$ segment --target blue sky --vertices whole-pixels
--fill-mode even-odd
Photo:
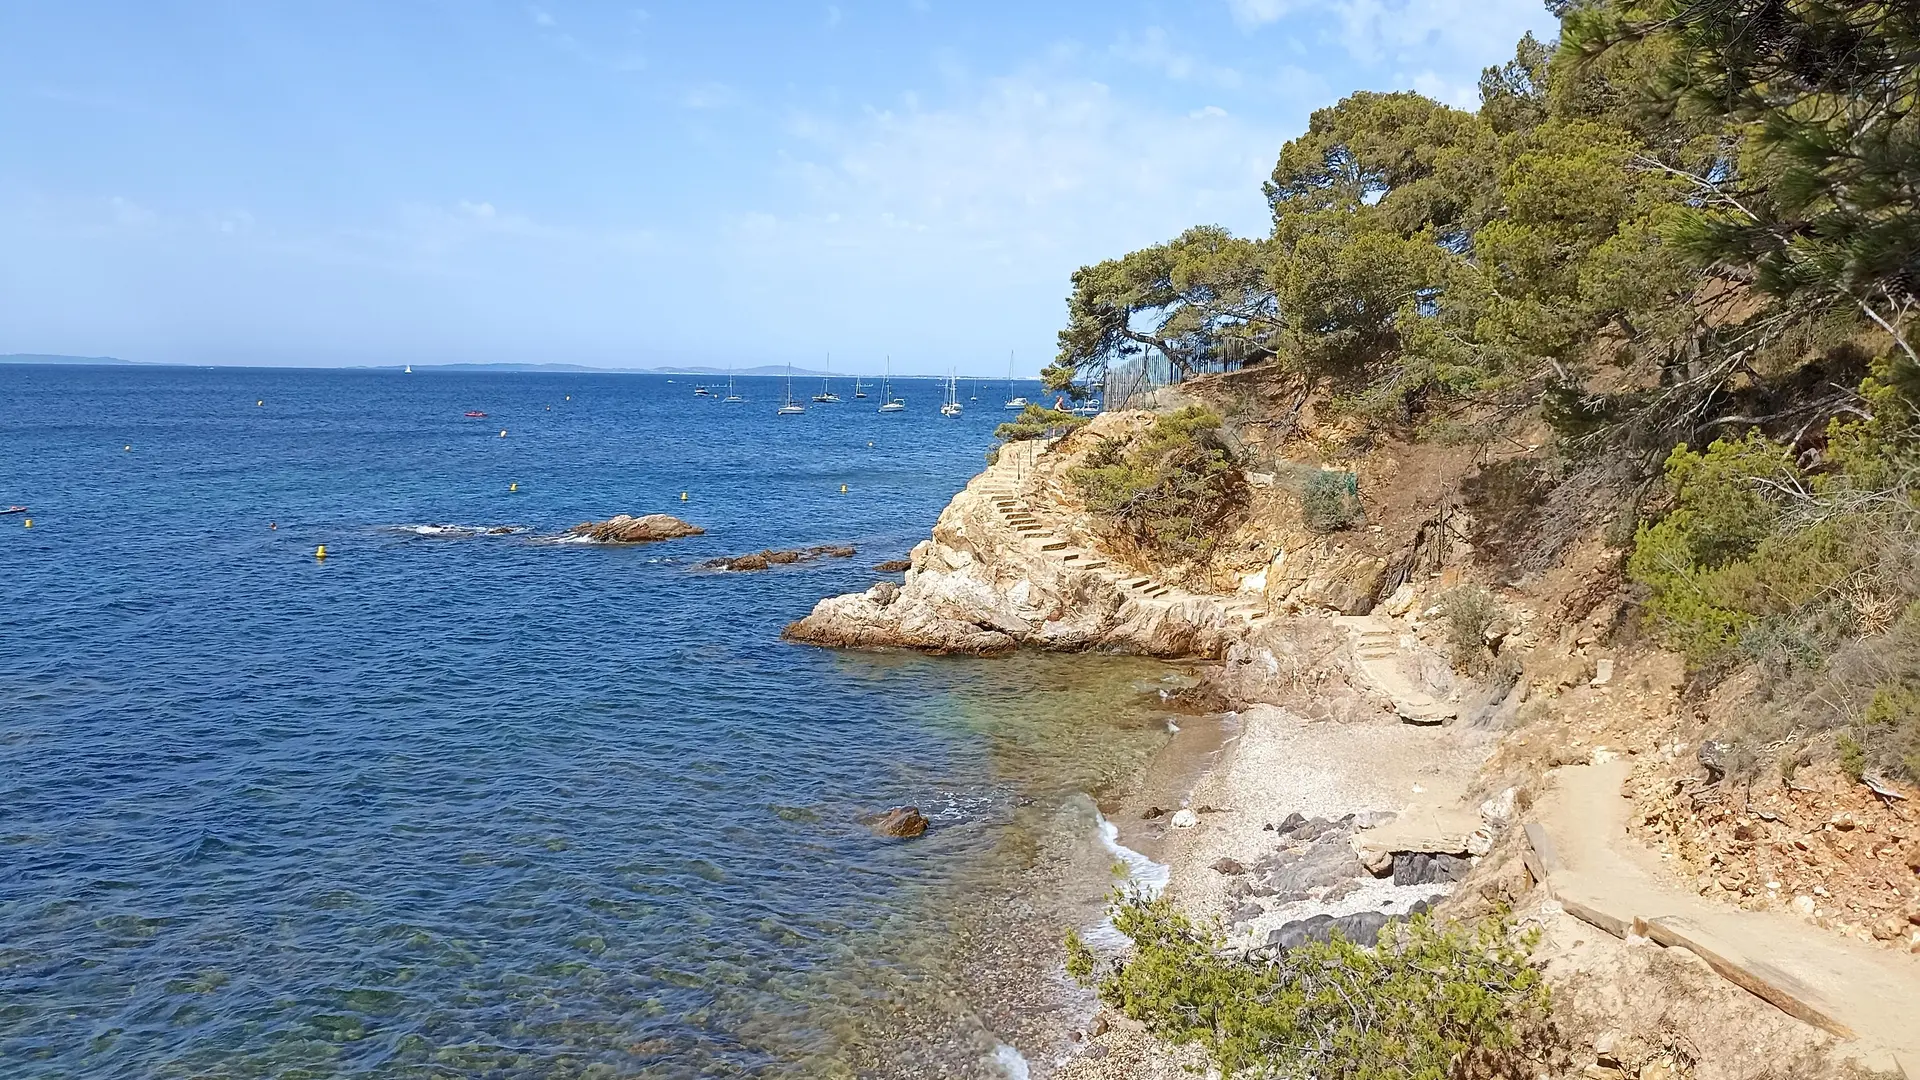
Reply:
[[[1311,111],[1355,90],[1412,88],[1470,106],[1479,69],[1507,58],[1521,31],[1554,32],[1539,0],[842,1],[826,3],[342,0],[321,4],[244,0],[0,0],[0,352],[56,352],[192,363],[339,364],[549,360],[609,366],[789,362],[871,371],[891,352],[900,371],[1004,372],[1009,349],[1028,373],[1051,357],[1072,269],[1208,222],[1257,233],[1267,224],[1258,184]]]

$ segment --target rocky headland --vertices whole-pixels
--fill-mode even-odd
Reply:
[[[1387,443],[1340,462],[1368,509],[1361,523],[1329,533],[1312,528],[1301,508],[1296,461],[1302,433],[1227,424],[1235,465],[1247,475],[1251,507],[1207,566],[1173,565],[1113,538],[1068,476],[1108,442],[1137,436],[1170,408],[1233,388],[1199,379],[1147,410],[1108,413],[1063,437],[1011,443],[955,497],[911,556],[904,580],[821,601],[785,635],[818,646],[990,655],[1024,647],[1123,652],[1195,663],[1201,675],[1180,704],[1218,713],[1226,735],[1176,780],[1148,777],[1106,811],[1124,845],[1167,867],[1166,896],[1182,910],[1220,925],[1236,949],[1283,949],[1336,932],[1365,942],[1418,911],[1455,921],[1505,912],[1539,937],[1534,960],[1556,993],[1552,1033],[1531,1058],[1537,1076],[1740,1077],[1891,1069],[1915,1048],[1885,1011],[1818,982],[1837,963],[1885,994],[1920,985],[1920,963],[1908,963],[1920,854],[1899,803],[1812,770],[1780,797],[1735,794],[1696,760],[1703,720],[1685,706],[1679,659],[1629,634],[1618,550],[1603,539],[1604,492],[1577,482],[1535,491],[1517,515],[1505,477],[1530,469],[1539,444],[1522,429],[1498,458]],[[1172,1078],[1203,1064],[1192,1049],[1166,1045],[1117,1011],[1062,1003],[1074,1038],[1032,1075]],[[1772,905],[1804,915],[1804,928],[1783,931],[1806,948],[1782,969],[1740,951],[1744,922],[1712,923],[1717,913]],[[1616,856],[1646,862],[1642,892],[1622,897],[1588,887],[1578,865]],[[1568,797],[1599,784],[1620,809],[1618,834],[1588,827],[1614,811],[1566,810]],[[1705,897],[1705,931],[1660,930],[1659,907]],[[1864,942],[1896,946],[1904,967],[1855,952]],[[1470,591],[1484,610],[1462,632],[1458,597]],[[1825,836],[1817,847],[1783,835],[1787,820]],[[1779,896],[1761,877],[1788,879],[1812,901]]]

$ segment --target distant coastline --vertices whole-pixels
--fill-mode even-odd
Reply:
[[[416,363],[411,366],[414,373],[449,372],[478,373],[553,373],[724,376],[784,376],[850,379],[856,376],[851,372],[831,372],[799,367],[788,369],[784,364],[765,364],[731,369],[697,365],[645,368],[607,368],[565,363],[473,362]],[[89,357],[54,354],[0,354],[0,364],[13,365],[107,366],[136,366],[154,368],[254,367],[259,365],[215,365],[137,361],[111,357]],[[287,365],[284,370],[398,371],[408,366],[407,361],[396,364],[367,364],[304,368],[299,365]],[[898,380],[941,378],[945,376],[901,374],[894,377]],[[993,382],[998,380],[981,377],[962,377],[966,382]],[[879,381],[872,373],[860,372],[857,377],[870,381]]]

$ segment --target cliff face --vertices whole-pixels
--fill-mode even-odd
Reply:
[[[1253,473],[1250,511],[1207,574],[1159,566],[1104,548],[1066,475],[1104,440],[1133,436],[1151,422],[1153,413],[1107,413],[1061,440],[1012,443],[952,501],[936,523],[931,538],[914,548],[904,586],[882,583],[864,592],[826,599],[785,632],[789,639],[834,647],[898,647],[950,653],[989,654],[1024,645],[1057,650],[1111,650],[1158,657],[1217,659],[1271,617],[1284,614],[1362,614],[1372,609],[1393,568],[1411,565],[1415,538],[1381,530],[1338,539],[1314,535],[1299,524],[1296,502],[1269,474]]]

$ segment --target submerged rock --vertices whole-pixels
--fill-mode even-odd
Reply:
[[[764,570],[776,565],[788,565],[816,560],[822,558],[848,558],[858,553],[853,546],[839,545],[818,545],[807,549],[765,550],[736,557],[709,560],[701,564],[702,569],[741,571],[753,571]]]
[[[876,572],[885,573],[895,573],[904,572],[912,568],[911,560],[907,559],[886,560],[873,566]]]
[[[912,838],[924,835],[930,823],[917,807],[905,806],[890,809],[880,814],[871,816],[864,821],[872,830],[882,836],[894,838]]]
[[[636,518],[622,513],[602,522],[584,522],[569,529],[568,534],[602,543],[647,543],[704,534],[704,529],[667,514],[651,514]]]

